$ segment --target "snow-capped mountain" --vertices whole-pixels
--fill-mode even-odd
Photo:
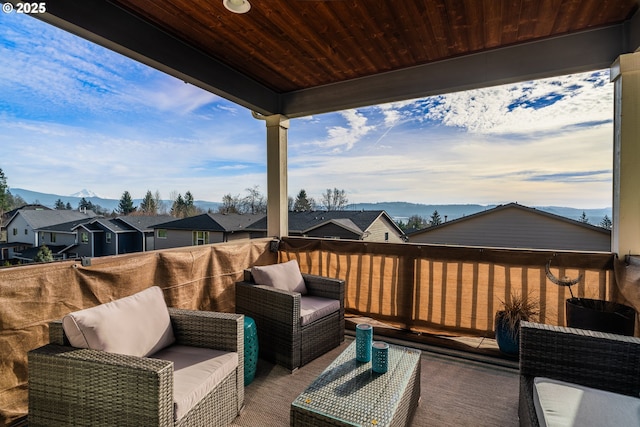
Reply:
[[[101,197],[92,191],[85,189],[83,189],[78,192],[71,194],[70,197],[77,197],[82,198],[82,197],[86,198],[93,197],[99,197],[97,198]]]

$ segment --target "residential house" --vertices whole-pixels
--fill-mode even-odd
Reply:
[[[66,258],[76,257],[96,257],[146,251],[153,249],[153,230],[150,225],[157,223],[165,222],[172,217],[164,215],[162,216],[124,216],[113,218],[94,217],[89,219],[85,218],[67,223],[57,224],[41,228],[37,230],[40,236],[40,244],[45,244],[51,249],[55,256]],[[27,252],[23,256],[32,259],[34,254]]]
[[[5,262],[10,258],[10,251],[12,254],[16,251],[22,250],[26,248],[24,244],[18,242],[8,243],[6,227],[8,222],[15,214],[19,210],[51,210],[47,207],[39,204],[29,204],[4,213],[0,218],[0,261]]]
[[[383,210],[363,210],[357,211],[341,210],[334,211],[289,212],[289,236],[295,236],[359,240],[377,242],[386,242],[401,243],[405,241],[405,236],[403,232],[388,214]],[[264,232],[266,237],[267,224],[266,217],[251,226],[252,230]]]
[[[256,237],[264,237],[265,233],[247,228],[266,216],[262,214],[232,214],[206,213],[203,214],[154,225],[155,233],[155,249],[163,249],[176,247],[209,244]]]
[[[563,250],[592,251],[610,252],[611,248],[611,230],[578,221],[514,203],[510,203],[414,232],[409,235],[409,243],[424,243],[469,246]]]
[[[35,209],[19,209],[6,224],[7,236],[7,244],[11,245],[8,249],[7,258],[21,258],[25,260],[31,260],[29,248],[37,248],[44,243],[54,243],[54,249],[57,253],[69,244],[69,237],[63,234],[59,235],[57,230],[44,231],[50,226],[86,221],[97,216],[93,211]]]
[[[129,215],[125,216],[120,216],[115,219],[125,224],[137,231],[139,241],[136,246],[139,251],[149,251],[155,249],[154,229],[153,228],[155,225],[172,221],[174,217],[167,215],[156,215],[152,216],[144,215]]]

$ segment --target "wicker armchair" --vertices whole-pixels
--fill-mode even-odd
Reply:
[[[211,426],[226,425],[236,418],[244,403],[244,358],[243,315],[185,310],[169,308],[169,313],[177,344],[196,347],[203,347],[238,353],[238,368],[227,377],[178,421],[174,421],[173,384],[173,362],[150,358],[139,357],[71,347],[64,334],[61,321],[51,322],[49,332],[51,343],[29,352],[29,409],[28,426]]]
[[[546,325],[521,321],[520,350],[520,371],[519,416],[520,426],[539,426],[533,399],[533,382],[535,377],[546,377],[631,396],[638,397],[640,390],[640,339],[636,338],[586,330]]]
[[[244,271],[244,281],[236,283],[236,312],[252,317],[255,321],[258,333],[260,357],[281,365],[292,371],[336,347],[344,340],[344,304],[345,284],[342,280],[307,274],[302,274],[307,289],[308,295],[340,300],[340,310],[304,326],[301,325],[300,302],[302,297],[300,293],[280,290],[273,287],[254,284],[250,269]]]

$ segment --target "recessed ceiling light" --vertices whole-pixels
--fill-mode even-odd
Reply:
[[[248,12],[250,10],[251,6],[248,0],[223,0],[223,4],[225,8],[232,12],[240,14]]]

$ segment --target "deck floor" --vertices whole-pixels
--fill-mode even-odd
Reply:
[[[475,427],[492,426],[508,427],[518,425],[517,409],[518,403],[518,371],[514,366],[495,364],[435,351],[422,347],[421,401],[413,420],[412,426],[471,426]],[[245,409],[232,425],[252,427],[257,426],[273,427],[288,426],[290,404],[354,338],[348,335],[344,344],[292,373],[279,366],[260,360],[255,380],[245,388]]]

